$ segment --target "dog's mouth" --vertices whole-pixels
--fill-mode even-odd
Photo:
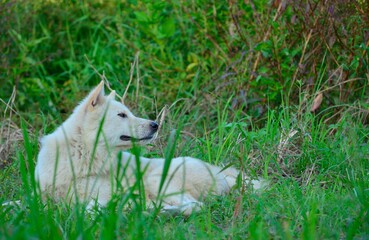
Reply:
[[[154,137],[154,133],[152,134],[151,134],[145,137],[141,138],[137,138],[125,135],[121,135],[120,138],[123,141],[128,141],[137,142],[146,140],[150,140]]]

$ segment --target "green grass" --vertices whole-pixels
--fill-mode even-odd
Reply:
[[[141,1],[80,2],[58,1],[3,1],[0,5],[0,86],[0,107],[2,111],[0,145],[0,202],[21,199],[21,206],[0,206],[0,239],[74,239],[78,238],[129,239],[369,239],[369,162],[368,91],[369,51],[367,10],[369,6],[368,1],[334,1],[328,4],[309,0],[311,13],[303,3],[293,3],[279,8],[268,1],[217,2],[197,0],[192,2],[180,1],[161,2]],[[148,157],[192,156],[220,166],[233,165],[253,177],[262,176],[270,181],[270,187],[261,193],[236,189],[227,196],[212,196],[206,199],[203,210],[188,217],[160,214],[154,210],[144,210],[142,196],[128,192],[117,194],[108,206],[93,214],[86,212],[85,206],[76,206],[48,201],[41,203],[37,193],[33,173],[39,147],[38,142],[39,137],[52,131],[67,118],[76,104],[101,80],[89,62],[101,73],[105,74],[113,88],[122,96],[130,76],[131,65],[138,51],[140,57],[134,69],[132,86],[128,89],[127,104],[138,116],[154,119],[165,105],[170,106],[160,136],[152,146],[137,151]],[[309,111],[318,93],[322,93],[323,101],[315,112]]]
[[[299,131],[283,150],[287,152],[298,147],[301,152],[297,154],[288,154],[282,163],[277,161],[279,140],[283,128],[282,123],[287,117],[271,113],[270,124],[266,128],[241,133],[242,144],[236,143],[240,141],[238,126],[219,126],[204,139],[202,143],[196,143],[197,149],[186,146],[181,150],[187,154],[205,159],[208,154],[224,153],[219,164],[231,163],[242,168],[251,176],[262,175],[270,179],[270,188],[260,193],[254,193],[248,189],[244,194],[235,189],[229,196],[214,196],[207,200],[203,210],[189,217],[164,215],[154,211],[142,211],[143,207],[138,195],[120,195],[115,197],[108,207],[93,215],[87,214],[83,206],[67,206],[50,202],[44,207],[34,193],[35,189],[32,174],[37,151],[37,139],[25,140],[25,155],[20,153],[17,159],[7,170],[1,172],[3,197],[3,201],[9,196],[13,199],[22,199],[22,207],[2,207],[0,213],[3,220],[0,230],[1,235],[5,238],[76,238],[80,237],[93,238],[148,238],[152,239],[173,238],[177,239],[200,238],[241,238],[246,237],[263,239],[267,238],[314,239],[351,237],[366,238],[368,234],[368,167],[367,127],[355,124],[348,119],[333,127],[311,126],[314,117],[309,115],[301,122],[299,128],[308,129],[310,133]],[[21,174],[22,183],[15,195],[10,196],[11,189],[20,183],[8,175],[18,170]],[[135,203],[128,209],[124,208],[127,204],[127,197]],[[178,137],[177,142],[185,141],[184,136]],[[338,131],[334,134],[328,134],[333,129]],[[223,132],[224,136],[220,136],[216,132]],[[289,128],[298,127],[292,123]],[[163,152],[171,151],[170,147]],[[157,155],[151,151],[150,155]],[[224,142],[220,139],[229,139]],[[29,136],[25,133],[25,139]]]

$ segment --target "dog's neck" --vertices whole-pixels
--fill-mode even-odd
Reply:
[[[83,126],[75,125],[75,119],[69,118],[61,125],[57,131],[61,131],[62,133],[57,140],[60,149],[61,148],[68,149],[68,152],[64,152],[65,156],[59,156],[65,160],[72,159],[79,159],[84,163],[80,165],[82,169],[76,169],[76,171],[83,172],[88,175],[93,174],[97,174],[102,171],[109,171],[110,165],[115,164],[114,160],[120,150],[112,148],[104,144],[104,140],[103,133],[99,134],[100,135],[98,140],[100,143],[96,143],[96,136],[92,138],[87,139],[82,136],[85,136]]]

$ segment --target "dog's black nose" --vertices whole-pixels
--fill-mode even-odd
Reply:
[[[154,130],[157,130],[159,126],[156,122],[155,123],[154,121],[150,123],[150,127]]]

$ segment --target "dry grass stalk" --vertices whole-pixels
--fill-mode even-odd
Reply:
[[[124,105],[124,101],[126,97],[128,90],[131,84],[133,79],[134,69],[137,64],[137,70],[138,72],[138,60],[139,52],[137,52],[135,56],[134,62],[132,63],[131,64],[130,74],[130,78],[123,95],[121,99],[121,101]],[[139,79],[137,79],[137,91],[138,91],[138,89]],[[138,97],[136,94],[136,103],[138,99]],[[139,74],[137,73],[138,78],[139,76]],[[137,94],[139,92],[137,92],[135,93]]]
[[[164,121],[165,118],[169,110],[167,105],[165,105],[160,112],[157,117],[157,120],[156,121],[158,122],[159,126],[157,133],[157,135],[160,131],[163,125]]]
[[[312,175],[315,171],[315,163],[313,163],[313,165],[305,170],[305,171],[302,177],[303,179],[305,178],[307,179],[305,180],[306,181],[302,180],[304,183],[305,181],[305,186],[309,185],[309,184],[311,180]]]
[[[21,143],[23,141],[23,137],[22,130],[13,122],[9,119],[4,119],[0,124],[1,124],[0,135],[0,168],[3,168],[11,163],[12,156],[15,154],[17,148]]]
[[[291,129],[287,135],[286,134],[282,134],[277,148],[277,159],[279,163],[284,164],[284,160],[286,156],[291,154],[292,153],[296,153],[296,149],[294,149],[293,144],[292,142],[291,144],[291,140],[298,132],[298,131],[294,129]]]
[[[11,163],[12,156],[14,155],[17,148],[23,140],[23,134],[21,129],[11,120],[12,118],[13,112],[18,115],[12,106],[14,106],[14,102],[16,97],[16,88],[14,87],[10,98],[8,102],[0,101],[5,104],[5,108],[2,121],[0,123],[1,128],[0,129],[0,168],[3,168]]]

